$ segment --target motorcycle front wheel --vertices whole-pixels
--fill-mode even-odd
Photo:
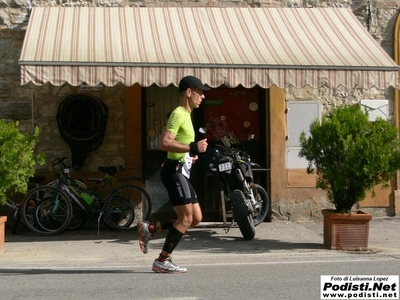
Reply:
[[[255,235],[255,230],[254,221],[252,215],[248,213],[248,209],[245,203],[245,197],[242,191],[238,190],[234,190],[231,194],[230,198],[231,200],[233,210],[234,218],[238,225],[243,236],[247,240],[252,240]]]
[[[257,195],[255,195],[255,198],[259,206],[258,209],[255,210],[253,214],[254,226],[256,226],[263,222],[268,213],[269,209],[269,199],[268,194],[265,189],[261,186],[257,184],[255,184],[256,192],[257,190]]]

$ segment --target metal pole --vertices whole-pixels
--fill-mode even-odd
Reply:
[[[32,88],[33,83],[31,81],[30,85],[31,93],[31,110],[32,126],[32,132],[33,134],[35,129],[34,112],[34,102],[33,87]]]

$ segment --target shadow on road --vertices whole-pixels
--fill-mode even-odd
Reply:
[[[274,250],[291,250],[302,251],[324,249],[322,241],[299,241],[299,236],[294,239],[286,234],[282,235],[282,239],[277,238],[277,233],[270,235],[266,228],[257,233],[253,240],[245,240],[242,236],[238,228],[232,228],[227,234],[224,228],[220,227],[213,228],[205,227],[191,229],[185,234],[179,245],[179,250],[212,253],[236,253],[240,254],[253,253],[263,253]],[[19,243],[24,242],[28,243],[41,242],[70,241],[86,241],[96,243],[129,244],[137,242],[138,236],[136,231],[129,231],[119,232],[110,230],[104,227],[100,227],[99,235],[96,227],[84,229],[80,231],[66,231],[60,234],[51,236],[42,236],[35,234],[24,228],[20,228],[17,234],[12,234],[10,229],[6,231],[6,241],[9,243],[17,242]],[[155,234],[149,245],[152,249],[162,248],[164,242],[166,231]]]

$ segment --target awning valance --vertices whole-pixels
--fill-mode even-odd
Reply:
[[[339,85],[384,88],[399,85],[399,67],[365,29],[349,9],[329,8],[211,8],[201,7],[191,8],[75,7],[34,7],[31,14],[19,62],[21,66],[21,84],[31,82],[39,86],[48,82],[56,86],[68,83],[74,86],[84,83],[94,86],[102,83],[110,87],[119,83],[128,86],[138,83],[145,87],[154,84],[159,86],[178,85],[179,80],[186,75],[196,75],[213,88],[224,84],[231,87],[242,85],[249,88],[258,85],[265,88],[275,85],[282,87],[290,85],[301,87],[308,85],[315,87],[324,85],[335,87]]]

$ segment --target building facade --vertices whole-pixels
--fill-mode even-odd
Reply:
[[[82,7],[136,7],[163,8],[167,7],[210,8],[300,8],[319,9],[323,7],[349,9],[386,55],[395,59],[397,55],[395,34],[397,27],[398,4],[385,1],[321,2],[291,1],[287,2],[273,1],[248,2],[244,1],[192,2],[121,1],[88,3],[83,1],[59,3],[42,1],[28,4],[15,2],[0,5],[0,64],[2,71],[0,81],[1,118],[19,120],[24,131],[31,131],[36,125],[42,130],[38,150],[47,154],[47,164],[39,169],[38,173],[45,174],[49,181],[55,176],[51,164],[55,157],[71,156],[71,147],[62,136],[56,114],[64,100],[70,96],[84,94],[100,100],[108,109],[107,125],[100,145],[89,154],[75,173],[83,179],[94,175],[99,165],[118,165],[137,161],[142,167],[144,183],[154,200],[154,213],[165,214],[170,213],[165,193],[158,180],[158,170],[164,155],[158,148],[157,137],[166,122],[168,113],[177,105],[177,94],[176,83],[168,77],[169,72],[155,80],[148,68],[135,81],[127,82],[128,76],[119,74],[109,85],[87,82],[94,76],[78,77],[71,76],[72,72],[59,72],[57,76],[41,75],[49,71],[35,73],[39,81],[32,83],[31,76],[34,72],[29,67],[29,60],[36,55],[41,45],[39,32],[36,40],[38,47],[27,47],[24,42],[33,7],[77,8]],[[308,128],[309,123],[331,107],[347,103],[358,103],[371,110],[373,116],[383,116],[398,124],[398,95],[396,79],[387,79],[383,84],[354,84],[354,82],[367,82],[354,77],[341,77],[340,72],[323,73],[324,68],[318,65],[321,70],[313,75],[307,70],[306,75],[292,76],[293,70],[304,70],[301,66],[287,67],[288,71],[269,82],[253,72],[251,76],[239,77],[237,71],[231,71],[236,75],[229,77],[230,73],[216,72],[211,76],[206,71],[198,73],[200,78],[214,78],[205,81],[214,88],[207,95],[202,108],[194,114],[195,126],[207,126],[214,135],[209,137],[211,144],[227,131],[234,131],[243,142],[248,134],[255,134],[256,140],[248,145],[254,160],[260,163],[265,170],[256,175],[261,184],[269,191],[271,202],[271,214],[268,219],[304,220],[321,217],[320,210],[330,206],[324,193],[314,188],[316,178],[305,173],[305,162],[297,158],[299,132]],[[198,189],[206,220],[216,220],[220,218],[220,211],[217,185],[212,177],[207,176],[206,158],[196,170],[193,180]],[[397,193],[397,179],[388,190],[377,190],[377,196],[362,201],[360,206],[376,215],[394,215],[400,213],[400,205]],[[309,36],[295,36],[292,47],[304,44],[304,48],[317,49],[317,45],[308,40]],[[179,46],[184,46],[182,34],[171,47],[176,47],[175,53],[179,53]],[[88,36],[87,49],[101,49],[101,45],[92,43]],[[199,71],[193,70],[193,60],[188,69],[176,75]],[[117,50],[117,45],[106,45],[111,54]],[[320,49],[326,60],[329,55],[329,48]],[[60,23],[53,22],[45,26],[57,28]],[[289,78],[291,82],[279,81],[280,77]],[[227,69],[236,62],[227,62]],[[250,61],[256,54],[247,56]],[[287,42],[292,31],[288,30]],[[61,82],[54,82],[55,76]],[[94,27],[101,25],[93,23]]]

